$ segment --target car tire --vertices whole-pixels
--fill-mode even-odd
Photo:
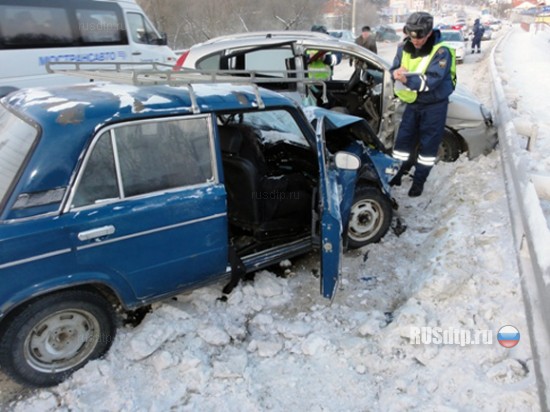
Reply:
[[[2,331],[0,345],[0,365],[4,371],[16,381],[25,385],[37,387],[45,387],[58,384],[90,360],[100,357],[109,349],[116,333],[115,313],[113,307],[105,298],[93,292],[72,290],[55,293],[37,299],[19,309],[15,315],[8,320]]]
[[[377,187],[364,185],[357,188],[352,205],[348,225],[348,247],[353,249],[362,247],[368,244],[378,242],[387,232],[390,226],[393,213],[391,201]]]
[[[460,155],[461,151],[461,145],[459,139],[459,137],[449,130],[445,130],[442,141],[438,150],[437,157],[438,161],[449,162],[453,162],[457,160]]]

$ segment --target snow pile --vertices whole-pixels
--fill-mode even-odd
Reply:
[[[399,215],[408,228],[399,238],[391,231],[380,243],[346,253],[343,263],[343,277],[332,305],[319,295],[318,258],[312,254],[257,273],[254,282],[240,283],[225,302],[218,300],[223,285],[216,284],[156,305],[139,327],[122,329],[105,358],[88,364],[60,386],[35,392],[31,397],[9,405],[9,410],[74,411],[101,410],[140,411],[257,411],[262,410],[359,411],[539,410],[536,386],[502,176],[499,152],[470,161],[464,156],[454,163],[436,165],[420,198],[408,198],[409,177],[393,192],[400,206]],[[471,346],[411,343],[412,329],[423,327],[491,332],[492,343]],[[483,55],[467,56],[466,63],[459,67],[459,80],[472,90],[481,85],[488,85],[481,98],[488,106],[489,81]],[[496,332],[504,325],[513,325],[521,332],[521,343],[509,350],[496,342]]]
[[[319,296],[317,259],[313,255],[296,260],[289,270],[287,261],[277,272],[286,278],[268,270],[257,273],[254,281],[240,284],[224,303],[218,299],[222,285],[209,286],[155,306],[139,327],[122,330],[105,359],[89,363],[66,382],[11,406],[16,410],[201,410],[252,411],[271,409],[278,410],[479,410],[481,404],[492,410],[524,410],[537,408],[535,383],[516,267],[508,226],[507,207],[497,152],[470,162],[463,156],[457,163],[437,165],[424,194],[419,200],[406,197],[410,179],[396,190],[401,216],[409,228],[399,238],[390,232],[381,243],[347,253],[343,263],[344,276],[333,305]],[[492,344],[475,346],[410,344],[411,328],[423,326],[492,331]],[[496,331],[508,323],[523,332],[520,345],[510,350],[496,343]]]

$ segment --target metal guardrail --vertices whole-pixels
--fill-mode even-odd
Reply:
[[[531,344],[541,410],[550,411],[550,232],[533,183],[529,175],[525,164],[518,155],[516,142],[520,139],[515,128],[495,61],[495,54],[500,45],[510,35],[510,31],[498,43],[491,52],[490,66],[493,83],[492,95],[495,108],[495,114],[498,121],[499,142],[514,239],[514,245],[521,277],[521,284]]]

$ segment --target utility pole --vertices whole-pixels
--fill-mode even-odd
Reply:
[[[354,36],[356,35],[355,27],[356,15],[356,1],[358,0],[352,0],[352,4],[351,23],[351,30]]]

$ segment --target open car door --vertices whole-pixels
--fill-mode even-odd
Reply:
[[[317,119],[316,130],[316,140],[318,156],[320,181],[320,237],[321,243],[320,247],[321,275],[321,294],[327,298],[332,299],[339,281],[342,252],[342,222],[340,210],[340,200],[338,195],[337,178],[337,172],[336,167],[328,163],[327,153],[324,141],[324,116]]]

